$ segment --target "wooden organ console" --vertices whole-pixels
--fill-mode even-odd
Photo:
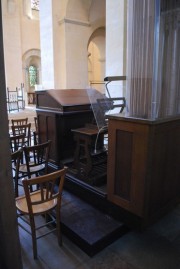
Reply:
[[[39,140],[41,143],[52,139],[52,143],[50,153],[50,166],[55,169],[57,169],[65,164],[67,166],[71,163],[75,164],[72,170],[81,180],[88,181],[89,184],[97,183],[96,179],[99,175],[95,175],[93,170],[93,179],[91,179],[92,170],[95,166],[94,158],[91,154],[91,150],[95,141],[94,137],[98,134],[98,130],[95,124],[94,116],[86,89],[77,89],[55,90],[50,90],[36,91],[36,108],[38,123]],[[103,165],[103,174],[100,170],[100,176],[101,177],[106,178],[107,162],[107,155],[104,151],[102,143],[103,157],[98,155],[98,159],[100,158]],[[89,129],[88,124],[95,127],[93,131],[92,142],[84,148],[81,156],[77,156],[77,152],[80,152],[81,145],[83,143],[87,144],[87,137],[89,137],[89,132],[92,132],[92,129]],[[87,131],[85,137],[85,141],[82,142],[81,128],[85,128]],[[81,143],[77,143],[77,139],[78,133],[81,137],[78,141],[81,141]],[[84,166],[82,162],[87,163]],[[79,158],[79,163],[76,162]],[[75,157],[76,161],[73,161]],[[82,165],[79,165],[80,162]]]
[[[151,120],[138,119],[123,117],[120,115],[113,115],[108,117],[108,131],[110,134],[108,146],[108,156],[106,156],[104,164],[107,183],[107,192],[102,201],[96,200],[93,189],[92,196],[86,194],[85,188],[77,193],[83,195],[83,199],[88,199],[97,206],[102,206],[103,211],[106,208],[108,212],[132,226],[144,227],[149,225],[161,217],[180,201],[180,188],[179,179],[180,171],[179,167],[180,145],[179,141],[180,129],[180,121],[179,117],[151,121]],[[72,164],[75,166],[70,168],[70,177],[74,178],[86,185],[92,185],[98,183],[94,177],[91,182],[89,180],[93,170],[93,160],[94,156],[90,156],[92,144],[96,134],[95,130],[86,129],[95,121],[94,116],[86,90],[82,89],[75,90],[71,89],[68,90],[48,90],[36,92],[36,108],[38,120],[39,137],[40,143],[49,139],[53,141],[50,153],[50,165],[54,170],[65,164]],[[83,156],[79,156],[80,147],[85,154],[89,148],[89,152]],[[103,149],[103,143],[100,143],[100,149]],[[72,189],[74,192],[75,185],[73,185]],[[102,170],[98,174],[103,175]],[[100,142],[104,139],[101,137]]]

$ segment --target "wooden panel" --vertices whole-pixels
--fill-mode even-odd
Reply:
[[[154,129],[154,134],[153,138],[152,150],[157,154],[152,154],[152,165],[153,169],[151,171],[151,187],[149,191],[148,211],[148,215],[160,214],[160,209],[167,206],[172,204],[176,197],[180,196],[180,180],[179,182],[180,174],[180,167],[179,163],[180,153],[180,146],[179,142],[180,132],[180,125],[176,123],[169,123],[161,124]]]
[[[37,114],[38,118],[38,129],[40,134],[39,137],[39,142],[42,143],[47,141],[50,140],[52,141],[50,151],[50,162],[57,163],[58,161],[58,153],[56,149],[57,149],[57,142],[56,127],[55,129],[56,123],[56,119],[54,114],[50,113],[51,114],[45,113],[47,114],[39,113]]]
[[[61,110],[61,108],[60,104],[57,103],[57,101],[51,98],[49,98],[49,97],[46,93],[46,91],[42,91],[40,92],[36,92],[36,105],[37,107],[46,108],[52,109],[52,108],[57,110]]]
[[[143,225],[148,225],[159,218],[180,201],[180,139],[180,118],[171,118],[155,121],[121,117],[109,116],[109,139],[108,162],[108,176],[107,180],[108,186],[108,200],[122,208],[140,217]]]
[[[45,115],[37,113],[39,114],[37,114],[38,122],[38,130],[40,130],[39,142],[42,143],[47,141],[47,130],[46,123],[46,119]]]
[[[57,134],[56,123],[56,119],[55,115],[51,114],[52,115],[46,115],[46,123],[47,131],[46,136],[47,134],[47,140],[51,140],[52,141],[50,151],[50,162],[58,163],[59,157],[59,152],[57,150]]]
[[[44,109],[56,110],[56,111],[64,113],[69,112],[75,112],[91,110],[91,106],[87,92],[85,89],[74,89],[58,90],[50,89],[52,90],[37,91],[36,94],[36,100],[37,108]]]
[[[112,202],[118,205],[139,216],[143,216],[144,185],[144,181],[146,169],[147,155],[148,132],[148,128],[146,125],[130,124],[128,122],[124,122],[118,121],[113,119],[109,121],[109,127],[108,127],[110,135],[109,134],[108,153],[108,199]],[[116,187],[118,190],[117,192]]]
[[[119,196],[127,200],[130,200],[131,186],[131,179],[132,155],[132,151],[133,137],[132,133],[124,131],[118,130],[116,132],[116,142],[117,148],[116,146],[115,161],[115,179],[114,190],[114,194]]]

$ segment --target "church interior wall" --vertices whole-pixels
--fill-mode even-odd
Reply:
[[[9,90],[13,90],[17,87],[20,87],[21,83],[24,83],[23,55],[30,49],[40,49],[39,28],[39,22],[37,14],[34,19],[28,16],[28,9],[25,9],[24,2],[27,4],[27,1],[23,1],[21,0],[17,3],[16,1],[8,1],[2,0],[3,25],[4,43],[4,48],[6,76],[6,85],[11,89]]]
[[[125,75],[126,53],[126,41],[123,37],[126,31],[124,21],[126,13],[125,7],[127,0],[114,2],[107,0],[89,0],[85,2],[80,0],[46,1],[40,2],[40,12],[30,10],[30,0],[24,1],[20,0],[18,5],[14,0],[14,10],[9,11],[3,0],[3,15],[5,39],[4,45],[5,49],[6,83],[12,90],[23,82],[26,87],[25,92],[34,91],[28,87],[28,76],[26,68],[28,63],[36,61],[36,52],[33,56],[33,51],[39,51],[39,82],[44,89],[59,88],[85,88],[93,81],[103,82],[105,76]],[[123,91],[119,92],[119,82],[111,83],[112,92],[118,92],[118,95],[125,95]],[[24,60],[24,55],[30,51],[32,52],[29,59]],[[104,86],[100,85],[100,90],[104,91]],[[16,31],[16,36],[11,34]],[[95,85],[98,89],[99,85]]]

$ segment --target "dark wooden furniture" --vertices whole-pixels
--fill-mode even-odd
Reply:
[[[22,149],[19,149],[11,153],[12,170],[12,172],[14,184],[15,197],[18,197],[19,193],[19,191],[18,186],[23,184],[20,184],[19,180],[21,177],[19,173],[19,169],[20,165],[21,162],[23,157],[23,153]]]
[[[134,216],[138,217],[141,225],[144,226],[148,225],[159,218],[176,204],[180,201],[180,118],[170,118],[162,120],[150,120],[121,117],[117,115],[107,117],[109,118],[108,126],[109,130],[108,159],[107,183],[108,193],[108,200],[119,207],[126,210]]]
[[[21,164],[19,168],[19,172],[25,177],[31,178],[32,176],[33,175],[37,175],[36,176],[49,173],[48,172],[48,166],[49,154],[51,143],[51,141],[48,141],[41,144],[30,146],[24,146],[23,149],[24,154],[25,158],[25,163]]]
[[[20,135],[24,134],[25,136],[24,141],[25,145],[29,145],[27,146],[31,145],[31,123],[27,123],[27,124],[16,125],[12,125],[12,132],[13,136]]]
[[[26,93],[28,94],[28,104],[36,104],[36,97],[35,92],[30,92]]]
[[[35,129],[35,131],[33,131],[33,135],[34,145],[37,145],[39,143],[38,136],[38,121],[37,117],[34,117]]]
[[[76,141],[76,145],[73,165],[74,163],[74,168],[77,169],[77,173],[78,177],[87,182],[93,185],[99,184],[98,183],[98,178],[99,174],[101,179],[102,178],[102,174],[103,172],[106,176],[107,166],[107,153],[104,147],[104,134],[108,132],[105,130],[99,131],[97,127],[97,126],[89,126],[81,128],[71,130],[74,134],[74,140]],[[93,171],[95,171],[97,166],[97,168],[100,172],[99,173],[95,172],[93,177],[90,176],[93,175]]]
[[[12,119],[11,122],[13,126],[16,125],[21,125],[28,124],[28,118],[23,118],[19,119]]]
[[[25,144],[25,134],[19,134],[21,135],[17,135],[13,136],[15,135],[10,135],[10,143],[11,153],[16,151],[22,148]]]
[[[36,109],[38,120],[38,124],[39,142],[41,143],[48,140],[52,140],[51,148],[50,153],[50,164],[56,168],[60,167],[66,160],[73,159],[75,146],[75,142],[73,138],[73,134],[71,130],[82,127],[87,123],[92,123],[94,119],[93,113],[91,107],[87,93],[85,89],[77,89],[57,90],[53,90],[36,91]]]

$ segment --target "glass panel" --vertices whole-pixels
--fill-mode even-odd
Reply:
[[[30,87],[34,87],[35,85],[36,83],[37,85],[37,68],[34,66],[30,66],[29,69],[29,81]]]

